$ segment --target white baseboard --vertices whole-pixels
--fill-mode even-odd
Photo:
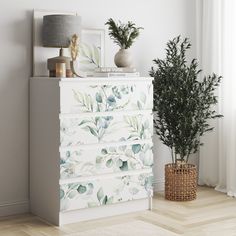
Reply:
[[[29,201],[27,200],[23,200],[25,201],[8,202],[0,203],[0,217],[12,215],[25,213],[29,212]]]
[[[164,191],[164,186],[165,182],[164,178],[162,179],[160,179],[154,180],[153,186],[154,184],[154,194],[156,192],[160,192]]]

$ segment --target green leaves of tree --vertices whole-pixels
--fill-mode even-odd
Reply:
[[[213,108],[213,105],[217,104],[217,98],[215,94],[215,90],[219,85],[221,77],[214,74],[204,77],[202,81],[199,80],[201,70],[199,70],[197,61],[194,59],[187,65],[186,52],[192,46],[187,38],[181,41],[180,35],[167,43],[166,53],[166,57],[164,60],[158,59],[153,60],[155,67],[151,68],[150,74],[154,79],[154,111],[156,115],[154,118],[154,124],[158,135],[163,143],[172,149],[173,153],[173,162],[176,162],[176,154],[180,155],[181,160],[188,161],[188,157],[191,153],[195,153],[201,144],[199,139],[204,133],[213,129],[213,127],[210,127],[209,120],[221,117]]]

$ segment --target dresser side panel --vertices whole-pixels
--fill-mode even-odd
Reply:
[[[59,159],[60,131],[59,113],[60,107],[60,96],[59,81],[55,80],[43,80],[35,78],[31,78],[30,83],[30,206],[31,212],[54,224],[59,225],[59,211],[60,207],[59,192],[59,184],[60,172]]]

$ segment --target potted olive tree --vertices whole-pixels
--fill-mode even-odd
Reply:
[[[120,47],[120,49],[116,54],[114,60],[115,63],[117,67],[131,67],[133,62],[132,63],[132,58],[130,53],[128,49],[131,47],[135,40],[139,35],[140,34],[140,30],[144,28],[140,27],[136,27],[135,23],[134,23],[130,21],[129,20],[127,24],[121,23],[122,22],[116,23],[111,17],[104,25],[108,25],[109,35],[114,42]]]
[[[186,57],[186,51],[190,49],[191,45],[188,39],[181,40],[180,36],[168,42],[166,50],[166,56],[165,60],[157,59],[154,60],[155,67],[151,68],[150,74],[154,79],[154,114],[155,112],[154,124],[156,132],[163,144],[170,148],[172,156],[172,163],[165,165],[165,199],[181,201],[192,200],[196,198],[197,176],[196,166],[188,163],[190,154],[196,153],[202,144],[200,138],[207,132],[213,130],[209,123],[209,119],[215,119],[221,117],[212,106],[217,104],[217,97],[214,92],[219,85],[221,77],[214,74],[206,76],[200,80],[201,69],[199,71],[197,62],[194,58],[188,65]]]

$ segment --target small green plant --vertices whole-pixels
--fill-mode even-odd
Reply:
[[[140,27],[136,27],[135,23],[134,23],[130,21],[129,20],[127,24],[121,23],[119,20],[119,23],[117,23],[111,18],[104,24],[107,25],[108,25],[109,35],[111,38],[119,47],[123,49],[127,49],[131,47],[135,40],[139,35],[140,34],[140,30],[144,28]]]
[[[177,163],[179,161],[187,163],[191,153],[196,153],[201,145],[200,137],[204,135],[207,132],[213,130],[208,120],[223,117],[214,110],[213,105],[217,104],[217,97],[214,92],[219,85],[221,77],[214,74],[206,76],[200,81],[199,78],[201,72],[198,68],[198,63],[194,58],[188,66],[185,52],[192,46],[187,38],[181,41],[180,35],[167,43],[166,53],[166,57],[164,60],[158,59],[153,60],[157,68],[152,67],[150,74],[154,79],[154,111],[156,115],[154,119],[154,124],[156,131],[162,142],[170,148],[172,152],[172,159],[173,163]]]

